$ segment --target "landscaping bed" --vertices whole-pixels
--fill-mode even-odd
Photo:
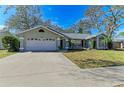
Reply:
[[[124,65],[124,51],[120,51],[108,50],[85,50],[83,51],[69,51],[65,53],[64,54],[64,55],[77,65],[81,68],[91,68],[104,67],[115,66],[119,66]]]

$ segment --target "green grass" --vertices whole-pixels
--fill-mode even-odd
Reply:
[[[115,66],[119,66],[124,65],[124,51],[120,51],[108,50],[89,50],[85,51],[75,51],[64,53],[65,56],[71,60],[81,68],[91,68],[104,67]]]
[[[9,52],[6,50],[0,50],[0,58],[1,58],[15,54],[17,52]]]

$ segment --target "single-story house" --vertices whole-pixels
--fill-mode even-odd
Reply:
[[[38,26],[24,31],[19,32],[16,34],[19,38],[20,42],[20,51],[55,51],[63,49],[63,50],[74,49],[90,48],[91,46],[90,41],[92,40],[94,43],[94,47],[92,48],[101,49],[105,49],[107,48],[105,44],[102,40],[102,39],[104,35],[103,33],[93,36],[88,34],[71,33],[66,33],[57,31],[49,27],[42,26]]]
[[[113,41],[113,47],[114,49],[119,48],[124,48],[124,36],[118,36],[114,38]]]

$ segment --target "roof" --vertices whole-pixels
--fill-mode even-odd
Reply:
[[[89,36],[91,36],[89,34],[85,34],[73,33],[62,33],[63,35],[71,39],[85,39]]]
[[[84,34],[76,33],[66,33],[57,31],[50,27],[42,26],[38,26],[27,30],[16,33],[16,35],[22,34],[23,33],[28,32],[35,29],[41,28],[46,29],[54,33],[63,37],[65,37],[71,39],[83,40],[84,39],[90,39],[99,35],[101,34],[95,35]],[[103,33],[102,32],[102,34],[103,34]]]
[[[86,38],[86,39],[90,39],[96,37],[96,35],[91,35]]]
[[[100,33],[99,33],[95,35],[90,35],[85,39],[91,39],[96,37],[100,35],[102,35],[106,36],[106,33],[102,32]]]
[[[0,33],[4,33],[5,31],[1,29],[0,28]]]
[[[122,37],[116,37],[112,40],[115,42],[122,42],[123,41],[124,43],[124,36]]]
[[[113,42],[120,42],[124,41],[124,36],[122,35],[117,35],[117,36],[113,38]]]
[[[10,32],[1,30],[0,32],[0,36],[6,35],[10,34],[8,33]]]
[[[23,33],[28,32],[32,30],[40,28],[48,30],[51,32],[61,36],[63,36],[63,35],[56,31],[53,31],[55,30],[48,28],[50,27],[42,26],[39,26],[26,30],[16,33],[16,35],[22,34]]]

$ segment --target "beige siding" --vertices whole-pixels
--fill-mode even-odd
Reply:
[[[120,42],[113,42],[113,47],[114,49],[119,48],[120,48]]]
[[[55,50],[58,50],[58,48],[60,41],[59,43],[58,38],[60,38],[60,36],[56,34],[52,33],[54,32],[47,31],[46,29],[42,29],[46,32],[40,32],[38,31],[42,28],[39,28],[37,29],[23,33],[18,36],[20,37],[24,37],[24,41],[23,46],[24,50],[26,50],[26,39],[27,41],[30,37],[31,40],[31,38],[36,39],[46,39],[44,38],[50,39],[54,39],[56,42],[56,47],[57,49]]]

